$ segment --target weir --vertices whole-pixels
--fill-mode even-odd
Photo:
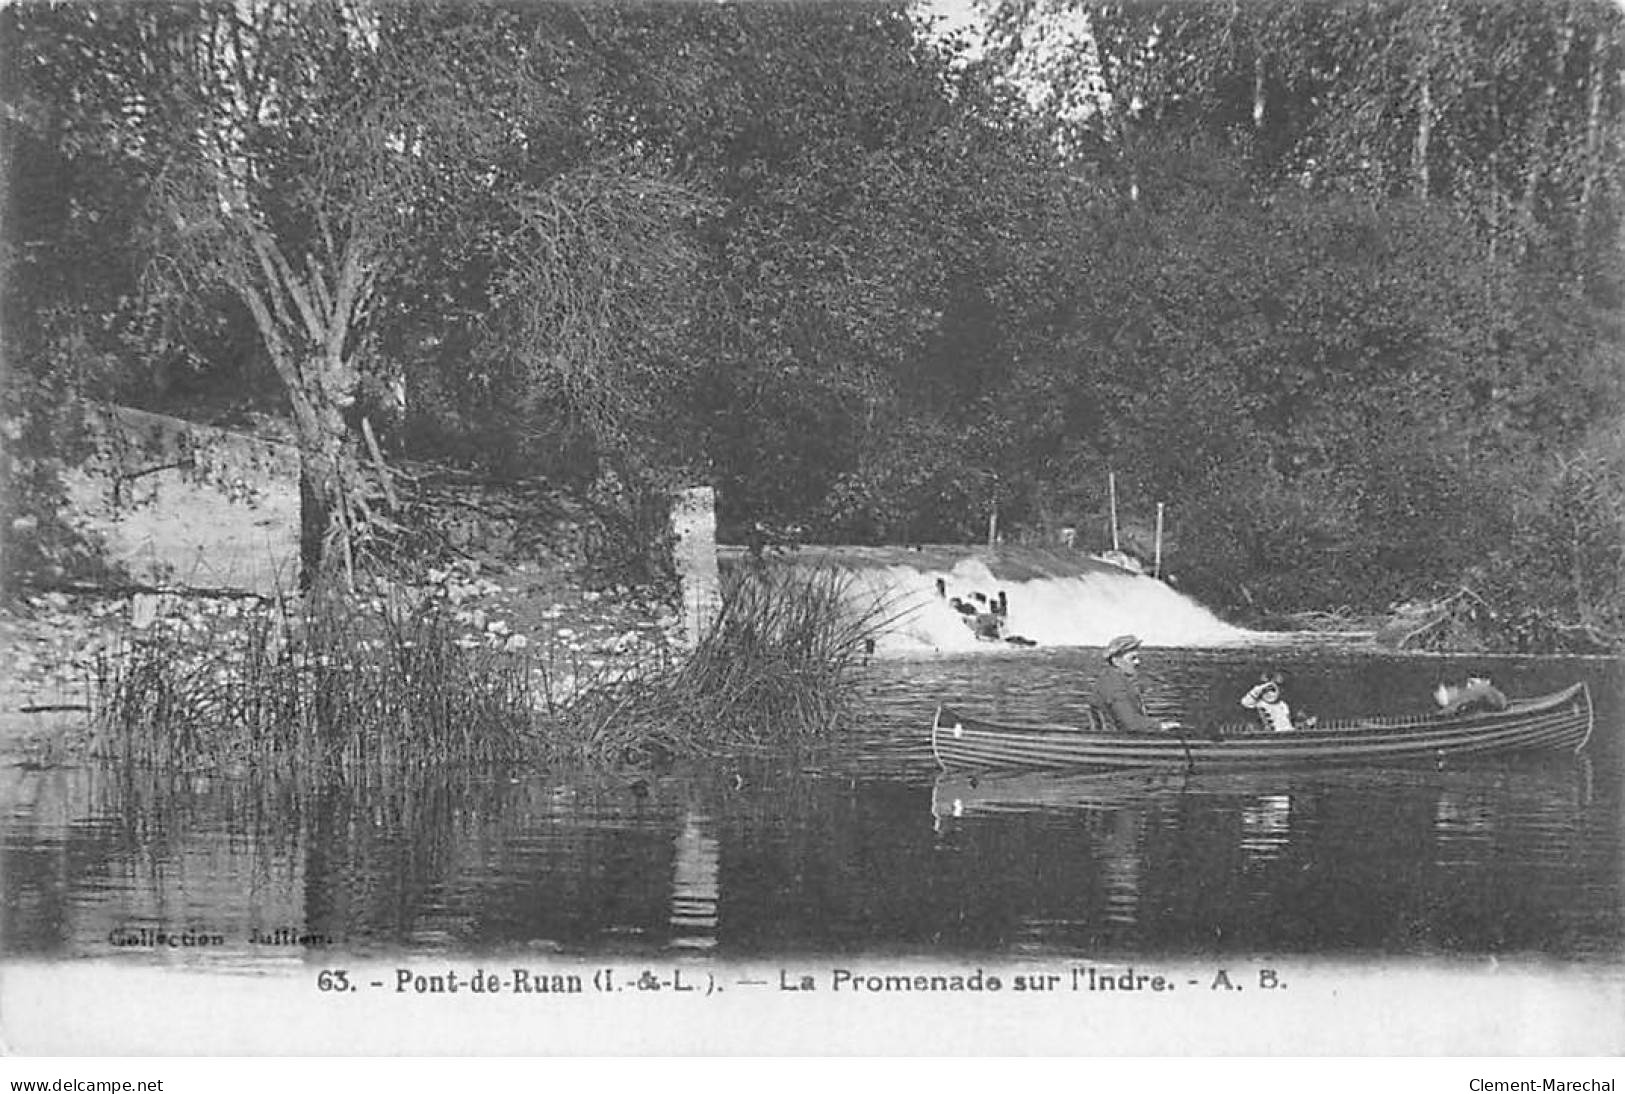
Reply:
[[[1222,621],[1204,606],[1160,580],[1128,571],[1075,550],[1022,547],[985,548],[965,546],[884,547],[818,546],[800,548],[785,556],[799,566],[835,567],[852,575],[849,594],[859,608],[878,602],[896,619],[877,640],[877,653],[990,652],[1014,649],[1008,642],[979,639],[951,600],[971,601],[975,592],[993,601],[1002,590],[1008,605],[1003,634],[1027,639],[1041,647],[1102,646],[1117,634],[1134,633],[1151,645],[1187,647],[1220,646],[1247,639],[1252,633]],[[724,565],[735,564],[745,556],[741,548],[721,548]]]

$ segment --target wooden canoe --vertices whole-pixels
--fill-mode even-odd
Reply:
[[[1590,737],[1594,718],[1588,687],[1583,682],[1546,696],[1512,701],[1505,710],[1449,716],[1438,714],[1375,717],[1322,722],[1312,729],[1267,734],[1252,727],[1225,727],[1213,733],[1189,727],[1179,732],[1132,734],[1105,731],[1099,713],[1092,711],[1090,726],[999,724],[966,716],[946,706],[938,707],[932,726],[932,751],[943,770],[1029,769],[1240,768],[1271,766],[1325,767],[1431,761],[1541,749],[1580,749]]]

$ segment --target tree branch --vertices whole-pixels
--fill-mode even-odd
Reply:
[[[266,283],[269,296],[269,310],[274,313],[276,320],[288,328],[297,327],[289,310],[286,295],[282,290],[279,278],[268,252],[259,239],[257,231],[251,228],[247,230],[250,237],[250,247],[258,260],[262,274]]]
[[[343,346],[348,333],[354,308],[366,275],[362,255],[363,247],[353,233],[346,242],[343,265],[341,270],[330,321],[327,332],[326,347],[328,359],[335,362],[342,360]]]
[[[301,431],[316,421],[315,410],[308,397],[292,351],[265,298],[245,278],[232,278],[230,283],[252,314],[269,351],[273,366],[286,388],[296,416],[302,423]]]
[[[315,290],[317,301],[323,315],[327,317],[330,324],[333,316],[333,301],[315,258],[307,252],[305,256],[306,269],[311,283]]]
[[[311,343],[318,346],[323,344],[324,324],[280,249],[263,228],[255,226],[250,230],[253,243],[263,262],[269,262],[275,271],[271,276],[274,284],[281,288],[293,302],[304,322],[307,335]]]

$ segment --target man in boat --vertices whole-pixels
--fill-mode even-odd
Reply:
[[[1104,649],[1106,668],[1095,683],[1090,703],[1123,733],[1154,733],[1180,729],[1180,723],[1172,721],[1160,721],[1146,714],[1138,677],[1140,639],[1132,634],[1113,638]]]
[[[1458,687],[1441,683],[1435,692],[1435,698],[1441,708],[1439,713],[1443,715],[1454,715],[1490,711],[1502,711],[1508,707],[1508,698],[1495,686],[1487,675],[1470,675],[1465,685]]]

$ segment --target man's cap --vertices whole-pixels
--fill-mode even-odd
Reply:
[[[1142,645],[1142,640],[1133,635],[1123,635],[1112,639],[1104,649],[1104,658],[1109,661],[1138,648]]]

